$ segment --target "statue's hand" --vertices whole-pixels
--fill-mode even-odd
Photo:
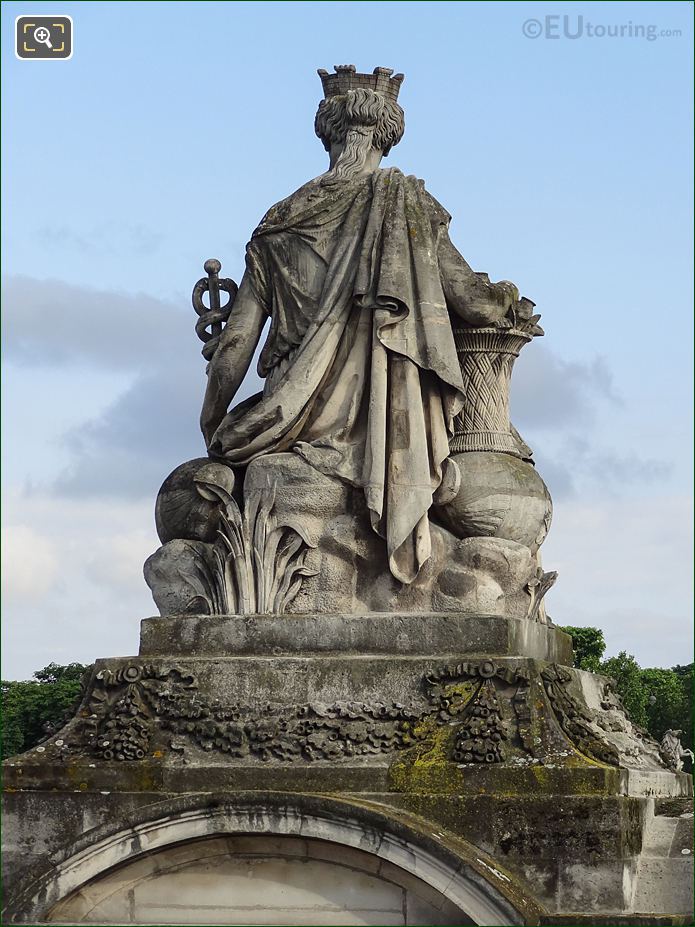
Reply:
[[[523,297],[515,303],[514,310],[518,320],[526,322],[530,320],[534,313],[535,304],[530,300],[524,297]]]
[[[532,337],[541,336],[545,333],[538,323],[540,319],[540,315],[534,313],[535,305],[532,301],[525,297],[521,297],[512,304],[507,311],[503,320],[499,323],[501,327],[509,327],[521,330]]]

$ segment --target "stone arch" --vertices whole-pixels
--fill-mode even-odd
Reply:
[[[434,889],[390,863],[364,851],[322,840],[294,837],[270,837],[256,834],[204,838],[166,846],[115,868],[87,883],[55,906],[46,918],[51,923],[72,925],[102,923],[172,924],[179,923],[242,925],[265,924],[320,924],[324,927],[353,924],[452,925],[474,924],[463,911]]]
[[[538,924],[539,908],[509,874],[474,847],[444,831],[434,833],[418,818],[373,802],[343,800],[303,794],[249,793],[230,796],[199,795],[167,800],[134,813],[128,829],[105,825],[92,831],[28,891],[24,911],[41,920],[75,923],[77,910],[88,910],[89,902],[110,885],[147,878],[147,871],[172,869],[160,853],[185,854],[200,859],[200,850],[222,859],[225,853],[270,858],[270,848],[253,853],[240,837],[299,841],[291,845],[287,843],[275,853],[286,859],[298,855],[321,863],[343,865],[372,879],[397,886],[412,897],[414,909],[419,901],[440,912],[440,923],[469,923],[483,925]],[[215,840],[227,841],[225,850],[213,845]],[[408,923],[407,913],[402,920],[391,923]],[[346,922],[369,923],[369,919]]]

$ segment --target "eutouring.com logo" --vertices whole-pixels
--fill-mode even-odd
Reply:
[[[617,24],[593,23],[581,15],[569,15],[551,14],[540,19],[532,18],[525,21],[521,28],[524,36],[531,39],[542,38],[552,40],[566,39],[570,40],[587,39],[640,39],[648,41],[655,41],[659,38],[682,37],[682,29],[662,29],[656,25],[629,22]]]

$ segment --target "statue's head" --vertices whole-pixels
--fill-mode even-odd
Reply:
[[[376,68],[372,74],[357,73],[354,65],[335,66],[335,74],[330,74],[321,68],[318,72],[322,81],[325,97],[319,105],[315,120],[316,133],[331,156],[331,174],[337,178],[353,176],[361,172],[369,154],[375,152],[384,157],[402,138],[405,128],[403,111],[396,101],[404,77],[401,73],[391,77],[392,69]]]

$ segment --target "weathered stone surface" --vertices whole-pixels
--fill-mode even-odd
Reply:
[[[260,649],[271,655],[310,652],[316,654],[339,653],[395,655],[449,655],[483,654],[493,656],[520,656],[569,665],[572,661],[571,638],[564,632],[546,625],[513,618],[437,613],[291,614],[281,616],[265,615],[181,615],[144,619],[141,624],[140,655],[257,655]]]
[[[660,774],[664,769],[658,744],[629,720],[611,679],[593,673],[572,671],[556,666],[545,668],[541,673],[546,690],[563,730],[583,752],[601,761],[614,763],[618,757],[621,765],[638,769],[650,769]]]
[[[145,575],[162,615],[200,612],[213,614],[266,612],[351,614],[357,612],[459,612],[470,615],[493,615],[544,622],[538,591],[539,577],[548,576],[539,569],[534,546],[498,537],[466,537],[461,540],[437,524],[430,525],[431,555],[411,584],[401,583],[390,573],[382,539],[372,530],[363,494],[355,488],[322,474],[296,453],[263,455],[249,465],[243,480],[243,511],[237,504],[238,481],[232,469],[221,464],[191,462],[178,469],[165,483],[178,487],[166,490],[160,509],[172,505],[171,497],[195,497],[196,486],[220,504],[213,524],[221,525],[218,542],[203,542],[201,529],[183,539],[170,540],[145,564]]]
[[[631,886],[614,877],[616,865],[633,869],[640,854],[650,799],[592,796],[527,795],[523,798],[499,795],[441,796],[422,794],[365,793],[338,801],[329,795],[251,791],[186,793],[83,791],[14,792],[7,795],[5,824],[18,836],[17,853],[2,860],[13,886],[4,922],[37,922],[17,915],[17,905],[30,914],[53,903],[81,886],[73,860],[85,849],[94,875],[119,862],[148,860],[158,848],[181,846],[181,841],[238,833],[274,834],[332,841],[325,845],[338,860],[344,846],[355,846],[374,856],[364,869],[391,878],[398,874],[383,866],[386,860],[403,874],[410,872],[437,892],[453,886],[449,862],[460,869],[473,864],[522,914],[520,919],[484,916],[477,924],[540,923],[544,912],[568,912],[590,889],[572,868],[579,857],[587,861],[594,876],[593,884],[614,893]],[[615,901],[618,909],[638,911],[626,894]],[[229,845],[234,852],[249,854],[249,844]],[[467,905],[459,895],[460,907],[471,916],[470,894]],[[537,903],[529,903],[529,885]],[[430,855],[423,859],[424,845]]]
[[[648,810],[642,850],[637,867],[633,903],[636,910],[660,912],[687,910],[692,903],[693,807],[691,800],[654,801],[654,807]]]
[[[568,637],[550,624],[542,600],[558,574],[543,571],[538,555],[553,512],[549,494],[509,416],[509,383],[514,359],[541,331],[533,305],[510,283],[473,272],[448,239],[448,215],[416,179],[378,165],[403,134],[403,114],[396,102],[402,78],[381,67],[368,76],[345,64],[321,75],[327,98],[319,107],[315,127],[331,157],[329,170],[271,209],[251,237],[242,286],[219,277],[220,261],[209,260],[192,296],[209,377],[200,423],[210,455],[178,466],[160,489],[155,516],[162,546],[144,565],[161,616],[143,621],[140,656],[97,661],[76,714],[61,731],[5,765],[6,923],[341,923],[456,924],[626,923],[673,923],[690,908],[691,778],[678,769],[682,754],[673,730],[660,747],[629,721],[608,680],[572,669]],[[264,391],[230,409],[269,318],[259,365]]]
[[[6,897],[5,923],[35,923],[71,894],[79,905],[87,892],[91,900],[98,900],[104,887],[98,883],[115,866],[135,864],[135,882],[152,868],[150,864],[160,849],[187,859],[200,852],[201,841],[216,837],[254,834],[278,839],[264,852],[275,856],[286,838],[295,838],[294,850],[287,857],[349,862],[352,851],[357,850],[361,871],[395,883],[437,909],[445,923],[512,924],[537,923],[540,910],[513,874],[496,866],[491,858],[455,834],[442,831],[433,835],[422,820],[406,811],[390,809],[379,801],[259,791],[230,795],[208,792],[178,796],[158,794],[136,807],[123,801],[123,793],[91,795],[48,792],[36,796],[45,814],[54,819],[64,809],[64,831],[61,838],[47,833],[40,818],[33,822],[33,831],[24,830],[21,796],[9,796],[8,810],[14,830],[33,852],[25,858],[17,879],[15,860],[3,860],[14,883],[13,895]],[[249,854],[248,837],[245,844],[227,843],[229,851]],[[85,817],[87,807],[98,813],[98,823]],[[464,918],[452,916],[455,910],[466,912]],[[309,857],[315,840],[322,843]]]
[[[660,754],[662,759],[667,766],[675,771],[679,771],[683,769],[683,757],[689,757],[692,761],[695,757],[692,751],[683,747],[680,741],[680,736],[684,733],[680,730],[669,729],[664,734],[660,746]]]
[[[460,362],[464,389],[463,405],[455,420],[453,437],[450,442],[451,458],[460,472],[460,488],[452,500],[434,507],[434,515],[458,537],[497,537],[523,544],[535,552],[543,542],[549,530],[552,516],[552,502],[547,487],[531,462],[531,451],[511,424],[509,413],[509,387],[513,364],[521,349],[536,335],[544,334],[537,324],[539,316],[531,314],[535,306],[524,298],[504,323],[494,327],[454,327],[453,333]]]
[[[303,577],[312,573],[305,561],[311,540],[299,519],[289,521],[283,507],[276,505],[280,473],[272,471],[257,482],[245,480],[243,496],[239,491],[235,475],[231,468],[221,463],[194,460],[178,468],[167,478],[158,498],[157,508],[159,536],[170,537],[169,526],[174,518],[181,523],[181,509],[191,508],[192,525],[185,538],[169,540],[145,562],[144,574],[161,613],[249,614],[255,612],[281,614],[297,594]],[[200,524],[201,500],[214,527],[213,536],[204,536]]]
[[[464,924],[473,922],[446,898],[406,872],[360,850],[343,846],[337,855],[330,844],[308,839],[254,836],[215,838],[160,850],[122,868],[71,895],[50,911],[50,923],[189,923],[191,915],[207,924],[285,924],[300,915],[303,924],[332,925],[373,923],[386,924]]]
[[[219,788],[232,781],[253,787],[255,769],[277,767],[276,779],[263,778],[281,788],[362,789],[379,784],[394,791],[475,794],[481,787],[517,794],[541,791],[673,795],[688,794],[690,778],[663,770],[656,745],[631,728],[618,705],[612,706],[608,724],[580,698],[582,671],[514,656],[453,658],[415,653],[324,652],[320,649],[270,657],[260,654],[177,656],[148,655],[121,660],[98,661],[80,711],[68,726],[6,769],[6,783],[17,788],[45,788],[46,775],[63,788],[76,776],[90,788],[112,787],[182,789],[196,787],[196,769],[205,781]]]
[[[461,487],[455,498],[447,503],[433,508],[433,516],[458,537],[496,537],[522,544],[534,552],[539,548],[549,529],[552,515],[552,504],[548,490],[532,463],[510,454],[492,451],[470,451],[452,456],[461,473]]]
[[[552,506],[548,490],[530,462],[531,452],[509,421],[509,384],[513,363],[523,346],[542,333],[534,305],[509,280],[492,284],[485,273],[474,273],[448,239],[449,216],[417,179],[379,164],[400,139],[405,126],[394,77],[389,85],[341,66],[339,74],[322,77],[331,87],[352,88],[321,102],[314,127],[330,154],[330,168],[268,211],[246,247],[246,269],[240,287],[218,276],[222,264],[211,259],[193,294],[197,330],[210,366],[200,423],[210,456],[209,480],[197,479],[194,460],[176,469],[164,483],[157,502],[157,525],[164,546],[146,564],[146,576],[162,614],[309,611],[462,611],[545,620],[540,600],[554,574],[543,574],[535,555],[550,526]],[[258,367],[264,390],[230,409],[270,317]],[[222,308],[220,290],[231,295]]]
[[[580,914],[542,916],[540,923],[544,925],[557,925],[557,927],[606,927],[691,927],[692,921],[692,914],[676,915],[658,915],[629,913],[624,915]]]
[[[39,748],[5,765],[6,830],[14,839],[5,856],[10,890],[8,922],[34,922],[28,914],[64,896],[57,887],[30,904],[39,879],[55,871],[55,862],[84,845],[90,852],[101,834],[126,826],[127,854],[116,859],[137,859],[146,846],[131,830],[141,820],[184,822],[191,810],[258,800],[259,784],[275,793],[289,793],[273,821],[285,821],[292,802],[305,803],[308,792],[330,818],[330,794],[342,793],[350,803],[374,802],[390,826],[397,826],[402,814],[414,815],[440,843],[460,838],[475,849],[477,864],[503,874],[503,887],[518,883],[522,898],[550,911],[568,911],[586,905],[607,910],[637,910],[632,901],[662,872],[673,874],[688,867],[683,855],[670,867],[674,843],[661,848],[650,825],[653,793],[689,794],[691,777],[650,767],[650,748],[643,757],[616,752],[616,763],[643,762],[637,770],[599,762],[582,753],[565,730],[542,681],[542,664],[518,657],[470,658],[452,664],[430,655],[327,654],[319,649],[312,654],[223,657],[146,656],[122,661],[100,661],[77,719]],[[502,722],[499,755],[460,761],[456,752],[467,749],[465,739],[488,736],[489,722],[469,709],[481,704]],[[674,800],[664,806],[679,827],[687,808]],[[478,923],[539,923],[539,913],[520,920],[482,919]],[[632,773],[640,774],[639,790],[630,798]],[[387,859],[404,866],[411,851]],[[350,731],[354,737],[352,752],[344,751]],[[433,886],[434,874],[415,873]],[[478,731],[469,728],[476,719],[486,722]],[[253,831],[259,832],[261,818],[254,816]],[[211,822],[202,833],[219,833]],[[644,840],[649,858],[642,867]],[[687,903],[677,891],[674,904]],[[494,686],[494,702],[485,694]]]
[[[196,541],[214,542],[220,523],[220,508],[215,499],[211,500],[199,493],[194,477],[211,462],[206,458],[196,458],[179,466],[167,477],[158,493],[155,509],[155,521],[158,535],[163,545],[175,539],[184,539]]]

